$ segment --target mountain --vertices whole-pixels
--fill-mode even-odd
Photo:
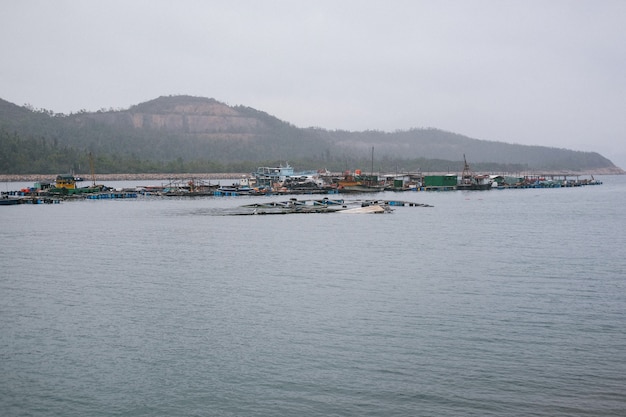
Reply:
[[[476,171],[564,171],[610,173],[624,173],[610,161],[597,153],[545,147],[518,145],[474,139],[436,129],[414,129],[394,132],[368,131],[362,132],[332,131],[319,128],[299,128],[264,112],[243,106],[230,106],[210,98],[186,96],[166,96],[138,104],[123,110],[104,110],[66,115],[24,107],[0,100],[0,173],[53,173],[71,170],[83,173],[88,166],[88,153],[94,155],[96,170],[100,172],[245,172],[257,166],[288,161],[299,169],[327,168],[338,171],[370,166],[372,149],[376,151],[376,170],[391,171],[460,171],[464,154]]]

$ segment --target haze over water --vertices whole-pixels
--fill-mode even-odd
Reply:
[[[0,293],[0,404],[3,416],[188,416],[192,415],[247,416],[467,416],[622,416],[626,411],[626,261],[623,255],[626,244],[626,177],[607,176],[603,185],[560,189],[495,190],[484,192],[429,192],[383,193],[376,197],[431,204],[435,207],[399,207],[390,215],[315,214],[274,216],[221,216],[222,210],[270,198],[260,197],[177,199],[142,198],[127,200],[65,202],[56,205],[0,207],[2,238]]]

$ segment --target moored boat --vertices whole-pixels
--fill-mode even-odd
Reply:
[[[457,190],[489,190],[492,188],[493,182],[492,178],[488,175],[478,175],[472,172],[464,154],[464,166],[462,174],[460,179],[456,187]]]
[[[102,191],[104,187],[103,186],[94,184],[88,187],[77,187],[77,182],[83,179],[76,177],[72,174],[61,174],[56,177],[55,186],[47,189],[47,194],[54,195],[68,196],[80,194],[96,193]]]

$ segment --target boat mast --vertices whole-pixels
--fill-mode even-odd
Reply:
[[[95,173],[93,157],[92,153],[90,151],[89,155],[90,173],[91,171],[92,183],[93,187],[95,187],[96,186]]]
[[[374,146],[372,146],[371,155],[371,163],[370,180],[370,184],[371,186],[374,182],[373,178],[374,160]]]

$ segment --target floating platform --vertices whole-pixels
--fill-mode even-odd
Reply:
[[[139,193],[131,192],[105,192],[103,193],[99,193],[86,195],[86,199],[94,200],[109,199],[120,199],[137,198]]]
[[[20,197],[11,197],[5,196],[0,199],[0,205],[10,205],[33,204],[56,204],[60,203],[60,199],[45,197],[34,197],[30,196]]]
[[[265,203],[256,203],[244,205],[233,210],[229,210],[223,214],[230,215],[262,215],[285,214],[335,213],[376,214],[389,213],[393,211],[393,207],[434,207],[432,205],[405,201],[393,200],[354,200],[332,199],[328,198],[309,200],[300,200],[293,198],[286,201],[277,201]]]

